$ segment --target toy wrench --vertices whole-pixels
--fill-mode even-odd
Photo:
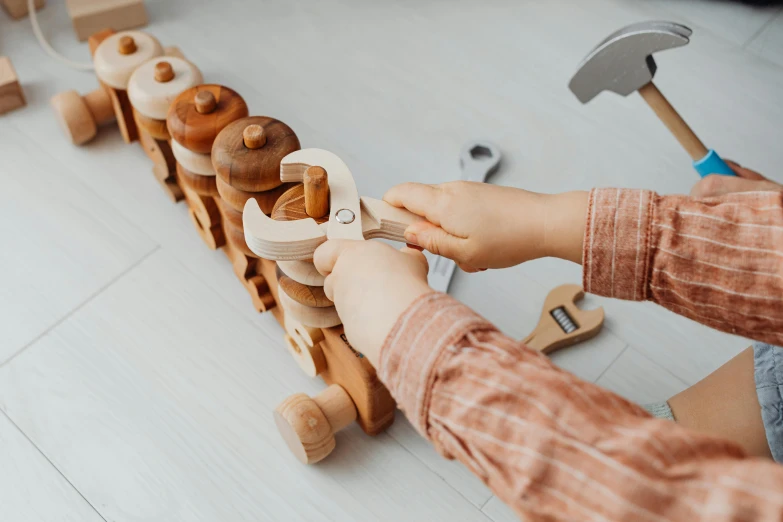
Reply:
[[[369,198],[360,198],[352,175],[346,164],[336,155],[326,150],[310,148],[296,151],[284,157],[281,163],[281,182],[302,182],[305,170],[314,166],[322,167],[328,174],[330,212],[328,221],[320,225],[312,218],[290,221],[275,221],[263,213],[254,198],[248,199],[244,207],[243,220],[245,239],[250,250],[261,258],[277,261],[291,261],[312,259],[315,249],[328,239],[351,239],[358,240],[378,238],[404,242],[404,232],[408,225],[423,219],[405,210],[394,207],[382,201]]]

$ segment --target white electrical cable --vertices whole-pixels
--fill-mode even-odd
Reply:
[[[30,19],[32,24],[33,30],[38,41],[41,46],[49,55],[65,64],[67,66],[74,69],[85,71],[92,71],[94,68],[92,63],[81,63],[72,61],[57,52],[46,40],[40,28],[37,18],[36,10],[34,4],[34,0],[27,0]]]

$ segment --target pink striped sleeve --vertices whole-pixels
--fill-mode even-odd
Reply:
[[[717,198],[698,200],[684,196],[660,196],[650,191],[617,189],[595,189],[590,193],[583,257],[584,290],[600,295],[631,300],[652,300],[679,314],[720,330],[775,344],[783,343],[783,192],[756,192],[731,194]]]
[[[620,397],[554,367],[546,357],[501,334],[491,324],[446,294],[432,293],[419,298],[399,319],[381,351],[379,375],[413,424],[444,456],[461,461],[524,519],[541,520],[727,521],[732,520],[780,520],[783,515],[783,468],[769,461],[746,458],[734,444],[687,431],[675,423],[651,418],[644,410]]]

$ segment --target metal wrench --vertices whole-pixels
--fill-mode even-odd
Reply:
[[[501,160],[500,150],[493,144],[485,141],[471,141],[464,145],[460,154],[461,180],[485,183],[486,179],[498,170]],[[432,255],[428,252],[429,269],[428,280],[430,287],[441,292],[447,292],[456,266],[455,262],[444,257]]]

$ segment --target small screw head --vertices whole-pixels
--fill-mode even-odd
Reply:
[[[349,224],[353,222],[355,218],[354,212],[348,209],[341,209],[336,212],[335,216],[338,223],[345,224]]]

